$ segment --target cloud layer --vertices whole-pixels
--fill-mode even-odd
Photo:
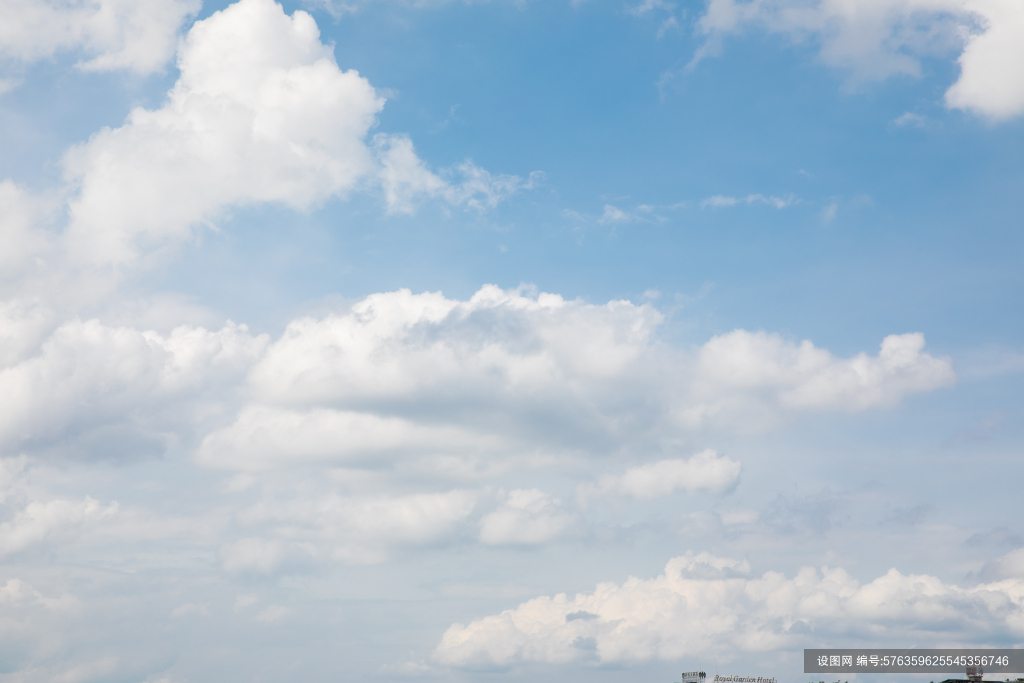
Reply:
[[[1024,576],[1018,575],[995,582],[963,588],[927,575],[905,575],[894,569],[863,585],[843,569],[803,567],[792,579],[776,571],[753,576],[748,563],[706,554],[689,554],[669,560],[663,575],[648,580],[631,577],[622,584],[601,583],[591,593],[535,598],[512,609],[465,624],[453,624],[445,633],[433,656],[438,663],[462,667],[501,667],[523,662],[564,663],[574,662],[619,663],[677,659],[700,655],[733,656],[738,652],[758,652],[798,648],[839,635],[851,641],[867,638],[878,641],[941,637],[970,642],[989,637],[1018,639],[1024,636]]]
[[[927,355],[921,334],[894,335],[883,340],[879,354],[838,358],[808,341],[794,343],[776,335],[738,330],[712,338],[697,348],[668,345],[659,336],[663,317],[652,305],[615,301],[600,305],[527,290],[486,286],[466,301],[404,290],[375,294],[326,316],[295,319],[276,341],[231,322],[219,330],[182,325],[166,333],[76,319],[58,325],[48,309],[12,304],[3,310],[0,416],[0,456],[8,457],[4,480],[16,481],[27,462],[76,463],[140,463],[165,454],[188,456],[205,468],[238,472],[226,492],[253,491],[248,503],[210,526],[220,565],[231,575],[290,573],[323,562],[378,563],[405,549],[458,540],[492,546],[540,546],[585,531],[586,508],[603,495],[645,500],[675,495],[727,495],[739,484],[740,460],[708,450],[681,458],[678,444],[724,431],[769,429],[804,411],[858,411],[891,406],[906,396],[944,386],[956,380],[949,360]],[[11,517],[0,525],[0,553],[8,555],[62,538],[74,530],[106,527],[109,538],[151,521],[138,509],[125,514],[116,502],[37,493],[9,499]],[[566,501],[530,484],[507,490],[487,485],[493,478],[515,472],[529,477],[553,465],[576,471],[578,501]],[[181,522],[167,522],[160,533],[181,536]]]
[[[0,312],[7,321],[0,336],[2,397],[0,446],[6,453],[55,451],[82,457],[119,457],[197,443],[196,458],[210,467],[253,471],[314,464],[370,469],[412,467],[455,476],[472,476],[556,460],[614,456],[661,462],[659,471],[632,470],[610,489],[644,497],[642,481],[659,480],[658,487],[728,489],[735,481],[737,463],[708,456],[684,462],[664,446],[681,435],[726,429],[764,430],[801,411],[857,411],[892,406],[908,395],[951,385],[956,379],[950,361],[925,354],[922,334],[887,336],[877,354],[838,358],[806,341],[794,343],[772,334],[739,330],[714,337],[695,349],[674,347],[659,340],[662,315],[650,305],[617,300],[601,305],[486,285],[467,301],[405,291],[374,294],[335,314],[294,320],[275,342],[232,323],[217,331],[186,325],[164,334],[86,319],[57,324],[48,308],[11,302]]]

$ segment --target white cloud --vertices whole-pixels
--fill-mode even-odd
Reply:
[[[660,214],[662,210],[674,211],[686,206],[688,202],[681,202],[670,205],[657,205],[641,204],[628,211],[610,204],[604,205],[602,215],[596,220],[600,225],[611,225],[635,222],[663,222],[668,220]],[[566,212],[565,216],[579,220],[586,220],[585,217],[575,212]]]
[[[81,619],[83,602],[67,592],[55,598],[52,592],[53,586],[39,590],[36,585],[15,577],[0,579],[0,655],[5,663],[5,677],[28,682],[41,681],[56,681],[60,672],[67,670],[67,663],[59,663],[61,658],[52,658],[54,642],[64,642],[66,629]],[[10,576],[10,572],[20,565],[21,569],[34,575],[33,579],[48,583],[45,568],[41,571],[31,564],[16,561],[4,563],[4,573]],[[51,556],[42,566],[48,569],[54,564]]]
[[[771,196],[767,196],[760,194],[751,194],[741,198],[723,195],[714,195],[703,200],[699,203],[701,208],[723,208],[735,206],[742,203],[749,205],[757,203],[771,206],[777,209],[782,209],[800,202],[792,195],[788,195],[784,197]]]
[[[7,604],[24,601],[29,596],[32,588],[19,579],[8,579],[3,587],[0,587],[0,603]]]
[[[662,0],[644,0],[635,6],[625,6],[625,13],[635,16],[642,16],[654,10],[662,10],[671,12],[675,7],[674,3],[669,3]]]
[[[31,585],[18,578],[11,578],[6,581],[4,585],[0,587],[0,605],[4,605],[10,615],[10,610],[15,607],[27,607],[40,606],[47,610],[52,610],[66,613],[74,610],[80,606],[80,602],[73,596],[69,594],[65,594],[58,598],[48,597],[42,594]],[[0,634],[5,629],[0,625]]]
[[[186,239],[196,222],[214,220],[225,207],[254,202],[278,202],[303,211],[333,195],[348,191],[374,170],[374,159],[363,141],[384,101],[356,71],[341,72],[329,47],[321,44],[317,27],[311,16],[298,10],[289,18],[273,0],[243,0],[192,26],[177,57],[181,75],[161,110],[134,109],[122,128],[101,130],[86,143],[69,150],[65,159],[66,177],[82,189],[70,204],[69,247],[79,258],[101,262],[124,262],[134,257],[140,239],[157,246],[169,239]]]
[[[894,127],[922,127],[926,121],[925,117],[911,112],[906,112],[891,122]]]
[[[38,452],[75,438],[77,456],[122,457],[127,454],[118,452],[119,441],[127,448],[151,449],[167,438],[181,438],[220,410],[220,398],[228,396],[266,346],[267,338],[251,336],[245,327],[230,323],[218,332],[184,325],[166,335],[124,327],[109,327],[95,320],[73,321],[60,326],[31,354],[24,349],[39,336],[36,324],[25,323],[5,342],[10,354],[24,359],[0,371],[0,452],[28,447]]]
[[[983,574],[991,576],[998,580],[1006,580],[1024,576],[1024,548],[1020,548],[1008,553],[1004,556],[986,564],[983,570]]]
[[[24,361],[36,353],[44,339],[51,334],[56,324],[55,313],[36,301],[11,299],[0,301],[0,369],[7,368]]]
[[[179,78],[160,110],[136,108],[121,128],[100,130],[87,142],[68,149],[64,159],[65,177],[78,192],[69,202],[70,222],[65,234],[69,254],[82,263],[123,265],[145,252],[190,239],[196,226],[218,220],[232,207],[272,202],[305,212],[331,198],[382,185],[391,211],[408,212],[419,197],[438,197],[450,203],[484,211],[521,190],[531,188],[540,175],[533,174],[527,182],[515,176],[493,176],[468,160],[436,176],[416,156],[408,137],[379,134],[369,146],[366,139],[385,100],[356,70],[340,71],[330,46],[322,44],[314,18],[299,10],[289,17],[274,0],[242,0],[192,26],[178,52]]]
[[[0,57],[26,62],[49,58],[59,52],[71,51],[81,54],[86,58],[77,65],[84,70],[96,71],[126,69],[145,74],[160,70],[174,53],[179,30],[187,18],[197,13],[202,5],[198,0],[6,0],[4,4],[4,21],[0,23]]]
[[[532,296],[487,285],[466,302],[404,291],[371,295],[345,312],[293,321],[279,340],[270,345],[249,374],[250,401],[231,424],[208,434],[195,456],[207,466],[245,471],[319,463],[377,470],[410,461],[436,471],[442,466],[470,472],[484,462],[513,468],[530,460],[610,454],[627,447],[658,449],[661,439],[703,427],[769,426],[796,410],[858,410],[890,406],[910,394],[949,385],[956,379],[949,360],[924,354],[922,334],[887,336],[878,355],[840,359],[806,341],[796,344],[771,334],[739,330],[715,337],[692,353],[660,343],[655,333],[663,318],[652,306],[619,301],[599,306],[546,294]]]
[[[745,199],[746,203],[751,204],[756,202],[766,204],[777,209],[782,209],[800,202],[794,196],[788,195],[784,197],[770,196],[765,196],[758,193],[753,195],[748,195]]]
[[[957,380],[949,358],[936,358],[922,352],[925,337],[919,333],[886,336],[876,357],[862,353],[847,359],[838,359],[806,340],[796,345],[774,334],[737,330],[728,334],[714,337],[699,350],[693,384],[694,404],[683,409],[683,420],[696,424],[723,411],[748,415],[767,414],[774,410],[839,410],[851,412],[894,405],[906,395],[952,385]]]
[[[679,29],[680,27],[679,23],[675,16],[670,16],[662,22],[655,36],[659,39],[663,38],[666,33],[670,30]]]
[[[478,211],[490,209],[522,190],[532,189],[543,177],[542,173],[534,171],[526,182],[517,176],[493,175],[468,160],[448,169],[442,170],[440,175],[433,173],[415,153],[412,142],[407,136],[379,134],[374,137],[374,148],[381,162],[380,178],[390,213],[412,213],[418,201],[428,198],[441,198],[453,205],[464,205]]]
[[[237,519],[246,528],[260,530],[272,538],[246,538],[222,548],[222,558],[225,569],[230,572],[256,572],[270,574],[290,564],[308,562],[322,556],[352,564],[371,564],[384,561],[395,548],[433,543],[451,535],[464,522],[476,506],[477,494],[461,489],[446,492],[402,495],[346,496],[331,494],[282,501],[267,499],[240,512]]]
[[[95,522],[116,514],[119,505],[115,502],[105,506],[88,496],[84,500],[58,499],[45,502],[33,501],[16,513],[12,520],[0,524],[0,556],[9,555],[41,542],[52,536],[66,536],[73,530],[80,532],[82,525]]]
[[[503,504],[496,510],[484,516],[480,523],[480,541],[490,545],[531,545],[545,543],[557,537],[575,520],[574,516],[562,510],[560,500],[536,489],[520,489],[509,492]]]
[[[14,458],[0,458],[0,504],[5,502],[11,490],[18,481],[28,461],[28,457],[23,454]]]
[[[409,469],[471,477],[568,459],[641,452],[647,462],[664,459],[662,443],[699,429],[767,428],[797,411],[853,411],[892,406],[908,395],[947,386],[956,380],[949,360],[924,354],[922,334],[892,335],[883,341],[879,355],[838,358],[806,341],[797,344],[772,334],[739,330],[715,337],[694,350],[667,345],[657,338],[662,316],[652,305],[615,301],[600,305],[487,286],[465,301],[403,291],[372,295],[337,314],[294,320],[275,343],[231,322],[217,331],[185,325],[163,333],[75,320],[54,327],[53,311],[16,302],[0,309],[0,359],[8,359],[0,374],[0,453],[123,459],[183,445],[205,466],[245,472],[278,468],[331,465],[366,470]],[[253,481],[238,480],[232,490],[247,488]]]
[[[962,70],[959,79],[945,93],[945,104],[951,108],[970,110],[996,120],[1006,119],[1024,113],[1024,41],[1020,40],[1024,32],[1024,5],[1014,0],[963,0],[964,8],[980,17],[985,30],[970,34],[958,61]]]
[[[807,644],[807,632],[857,639],[859,633],[870,632],[872,641],[911,642],[916,640],[973,641],[981,632],[1018,640],[1024,633],[1024,575],[962,589],[929,575],[905,575],[894,569],[864,585],[840,568],[802,568],[792,579],[772,570],[755,577],[746,562],[690,553],[669,561],[663,575],[645,580],[632,577],[621,584],[599,583],[592,593],[536,598],[504,612],[466,624],[454,624],[447,630],[433,654],[440,663],[457,666],[505,666],[519,662],[565,663],[590,660],[602,663],[632,662],[801,648]]]
[[[739,201],[737,198],[723,195],[716,195],[702,200],[700,204],[701,208],[713,207],[714,208],[728,207],[735,206]]]
[[[513,195],[523,190],[531,190],[545,178],[543,172],[533,170],[525,182],[517,176],[503,175],[493,175],[486,170],[477,166],[469,159],[441,172],[447,176],[459,181],[449,183],[442,196],[449,202],[456,205],[464,205],[478,211],[482,211],[493,208]]]
[[[645,499],[668,495],[681,490],[689,493],[703,491],[722,494],[732,490],[738,482],[742,463],[726,457],[720,457],[714,450],[706,450],[686,460],[678,459],[664,460],[631,468],[622,474],[603,477],[595,487],[582,487],[581,493],[588,495],[613,493]]]
[[[427,196],[438,196],[446,190],[447,183],[431,171],[415,153],[412,141],[406,136],[379,134],[373,139],[381,160],[381,176],[382,184],[390,212],[411,213],[417,198]]]
[[[315,409],[308,411],[285,410],[260,406],[249,406],[243,410],[232,425],[206,436],[196,454],[198,462],[212,466],[242,470],[263,470],[282,464],[282,458],[291,464],[314,463],[344,463],[373,466],[373,460],[419,453],[463,453],[498,447],[500,443],[491,436],[449,426],[420,425],[405,419],[362,412]]]
[[[52,214],[55,208],[55,203],[42,197],[36,196],[9,180],[2,180],[0,184],[0,282],[21,275],[38,265],[39,257],[45,255],[51,246],[51,239],[40,227]]]
[[[694,56],[694,62],[718,50],[723,36],[755,25],[798,41],[809,40],[820,45],[820,58],[827,64],[849,70],[856,81],[882,79],[897,75],[920,76],[920,57],[959,51],[960,77],[945,93],[947,107],[970,110],[998,121],[1024,113],[1024,44],[1019,38],[1024,32],[1024,6],[1014,0],[862,0],[854,3],[841,0],[710,0],[707,10],[698,23],[698,30],[708,37],[708,43]]]
[[[663,317],[650,305],[636,306],[626,301],[614,301],[601,306],[566,300],[555,294],[530,295],[487,285],[466,301],[448,299],[438,292],[414,295],[407,290],[372,295],[354,305],[350,311],[319,319],[305,318],[294,321],[251,373],[255,394],[264,400],[293,405],[307,405],[326,401],[350,406],[366,400],[402,400],[430,396],[438,400],[448,396],[547,391],[553,381],[571,376],[577,381],[621,378],[650,346],[651,336]]]
[[[9,78],[0,78],[0,96],[12,91],[23,83],[23,79]]]
[[[622,409],[638,401],[635,371],[649,347],[650,337],[661,316],[652,306],[615,302],[599,307],[546,294],[532,297],[488,285],[467,301],[449,300],[439,294],[413,295],[407,291],[373,295],[353,306],[349,312],[294,321],[249,375],[255,404],[244,410],[234,425],[209,436],[197,456],[209,466],[256,468],[313,460],[355,462],[394,454],[489,457],[499,453],[521,459],[548,447],[551,421],[598,434],[615,427],[593,414]],[[539,412],[553,411],[538,422]],[[566,434],[554,441],[572,441]]]
[[[602,216],[597,220],[601,224],[609,224],[629,222],[634,220],[633,216],[612,205],[605,205]]]

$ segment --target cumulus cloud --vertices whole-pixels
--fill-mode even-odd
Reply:
[[[486,286],[467,300],[448,299],[438,292],[414,295],[406,290],[372,295],[335,314],[295,319],[276,342],[231,322],[219,330],[184,325],[165,333],[78,319],[57,325],[49,309],[16,302],[0,307],[0,361],[0,453],[60,454],[77,458],[124,458],[185,445],[202,465],[244,472],[315,464],[375,470],[404,467],[469,477],[560,460],[632,454],[646,462],[665,460],[662,443],[698,429],[769,428],[795,412],[833,410],[853,412],[894,405],[908,395],[947,386],[956,380],[950,360],[926,354],[921,333],[888,336],[877,354],[838,358],[806,341],[795,343],[770,333],[739,330],[715,337],[694,350],[662,343],[657,334],[663,317],[652,305],[618,301],[597,305],[552,295]],[[720,491],[737,465],[726,458],[704,462],[662,463],[658,475],[688,490],[684,478]],[[620,482],[610,488],[636,496],[638,488]],[[639,470],[622,482],[647,477]]]
[[[77,64],[81,69],[95,71],[126,69],[145,74],[160,70],[174,54],[179,30],[185,21],[200,10],[200,0],[69,0],[7,0],[4,4],[4,20],[0,25],[0,57],[25,62],[49,58],[59,52],[69,51],[83,55],[84,59]]]
[[[584,487],[581,492],[585,495],[596,495],[612,493],[645,499],[668,495],[678,491],[694,492],[705,491],[720,494],[733,490],[740,479],[741,463],[726,457],[720,457],[714,450],[706,450],[688,459],[669,459],[631,468],[622,474],[603,477],[596,486]]]
[[[487,286],[467,301],[449,300],[439,293],[414,295],[406,290],[367,297],[342,314],[295,320],[251,372],[249,380],[255,404],[251,420],[245,411],[234,425],[211,435],[199,454],[205,463],[234,467],[252,457],[257,464],[284,463],[305,457],[347,459],[402,447],[413,454],[435,451],[441,454],[506,452],[520,445],[527,453],[551,437],[549,423],[581,422],[591,430],[606,431],[610,425],[594,422],[593,409],[613,411],[630,400],[631,371],[649,347],[650,337],[662,316],[652,307],[614,301],[601,307],[546,294],[531,296]],[[254,435],[264,418],[286,427],[279,442]],[[261,442],[253,451],[243,444]]]
[[[329,402],[349,405],[359,400],[435,396],[440,401],[448,395],[489,393],[496,384],[508,389],[547,388],[548,381],[568,373],[585,377],[608,378],[620,376],[650,345],[652,333],[663,317],[651,306],[618,301],[601,306],[566,300],[555,294],[530,295],[520,290],[503,290],[489,284],[465,301],[449,299],[438,293],[413,294],[407,290],[372,295],[354,305],[351,310],[320,319],[304,318],[292,322],[280,339],[271,346],[251,377],[257,397],[294,406]]]
[[[339,314],[295,320],[256,362],[248,376],[250,400],[231,424],[209,433],[195,455],[210,467],[251,470],[315,463],[374,469],[411,459],[436,469],[460,461],[468,473],[472,461],[514,465],[529,460],[612,454],[628,448],[658,449],[661,439],[697,428],[743,425],[769,426],[793,411],[830,410],[856,411],[893,405],[907,395],[949,385],[956,379],[949,360],[924,354],[921,334],[893,335],[883,341],[879,355],[840,359],[806,341],[797,344],[772,334],[739,330],[715,337],[693,352],[660,343],[655,333],[663,318],[651,305],[619,301],[596,305],[486,286],[467,301],[450,300],[439,293],[412,294],[406,290],[372,295]],[[694,486],[720,490],[735,481],[735,461],[702,456],[685,464],[659,464],[683,488],[682,478],[702,483]],[[616,490],[639,491],[631,484],[615,484]],[[638,481],[647,475],[638,471],[627,478]]]
[[[652,579],[630,578],[621,584],[601,583],[590,593],[535,598],[512,609],[465,624],[454,624],[445,632],[433,655],[439,663],[456,666],[505,666],[521,662],[564,663],[586,661],[618,663],[679,659],[688,656],[805,648],[809,631],[818,639],[836,635],[856,640],[860,633],[870,632],[873,641],[911,642],[940,636],[945,640],[972,642],[985,633],[1018,640],[1024,633],[1024,576],[963,588],[928,575],[904,574],[894,569],[864,585],[841,568],[802,568],[791,578],[772,570],[756,577],[745,562],[698,553],[670,559],[663,574]]]
[[[503,504],[496,510],[484,516],[480,523],[480,541],[492,545],[529,545],[545,543],[560,535],[574,520],[574,516],[562,510],[561,501],[537,489],[520,489],[509,492]]]
[[[986,577],[993,580],[1005,580],[1024,575],[1024,548],[1019,548],[1001,557],[987,563],[982,569],[982,576]]]
[[[897,75],[921,76],[920,57],[959,52],[960,77],[944,94],[947,107],[969,110],[998,121],[1024,113],[1024,45],[1019,38],[1024,32],[1024,6],[1014,0],[868,0],[854,3],[835,0],[711,0],[698,23],[698,30],[708,37],[708,43],[694,56],[694,63],[719,49],[723,36],[754,26],[785,35],[796,41],[810,40],[820,46],[820,58],[827,64],[849,70],[856,81],[882,79]]]
[[[765,414],[773,408],[784,410],[841,410],[851,412],[893,405],[907,395],[951,385],[957,380],[949,358],[936,358],[922,352],[925,342],[923,334],[913,333],[887,336],[882,342],[879,354],[873,357],[863,353],[847,359],[836,358],[826,350],[817,348],[808,339],[796,345],[775,334],[737,330],[728,334],[714,337],[699,350],[693,384],[694,404],[683,409],[683,419],[694,424],[715,416],[722,410]]]
[[[313,18],[298,10],[289,18],[273,0],[243,0],[192,26],[177,56],[180,76],[163,107],[155,111],[135,108],[122,128],[101,130],[86,143],[69,150],[65,159],[66,176],[82,189],[71,202],[68,235],[73,252],[85,259],[118,263],[134,257],[137,237],[159,244],[167,238],[186,238],[195,222],[213,219],[223,207],[257,201],[277,202],[302,210],[334,194],[348,191],[374,168],[372,156],[363,140],[384,102],[366,80],[353,71],[340,71],[329,47],[322,44]]]
[[[69,202],[68,250],[80,261],[101,264],[130,262],[145,250],[188,239],[196,225],[215,221],[231,207],[270,202],[305,212],[332,197],[382,185],[392,211],[409,212],[418,196],[438,197],[453,204],[484,210],[532,184],[514,176],[495,176],[467,161],[437,176],[415,154],[408,137],[380,135],[370,145],[366,139],[385,101],[356,70],[342,71],[335,62],[332,48],[322,43],[312,16],[299,10],[289,17],[274,0],[242,0],[192,26],[178,53],[179,78],[160,110],[133,109],[123,127],[102,130],[67,152],[64,159],[65,177],[79,191]]]
[[[950,108],[970,110],[996,120],[1006,119],[1024,113],[1024,43],[1020,39],[1024,32],[1024,6],[1012,0],[964,0],[963,7],[980,19],[984,30],[973,32],[967,39],[963,51],[958,59],[961,69],[960,78],[945,92],[945,103]]]

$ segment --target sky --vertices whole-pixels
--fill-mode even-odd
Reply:
[[[801,682],[804,647],[1024,647],[1024,315],[1024,6],[1016,0],[293,0],[3,0],[0,27],[0,683],[374,681],[666,683],[691,670]],[[923,683],[937,676],[846,675],[852,681]]]

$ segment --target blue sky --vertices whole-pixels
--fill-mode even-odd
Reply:
[[[1020,310],[1024,168],[1024,11],[1012,0],[711,0],[707,2],[309,2],[161,0],[11,1],[0,41],[0,681],[134,682],[329,680],[576,681],[674,680],[683,669],[801,681],[803,647],[1020,646],[1024,641],[1024,518],[1019,514],[1024,356]]]

